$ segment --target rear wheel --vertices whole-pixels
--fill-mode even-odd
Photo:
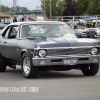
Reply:
[[[0,54],[0,72],[5,72],[6,70],[6,62],[4,57]]]
[[[93,63],[95,64],[91,64],[87,65],[89,64],[83,66],[82,71],[83,74],[87,76],[92,76],[96,75],[99,69],[99,63]]]
[[[24,53],[22,57],[22,70],[24,77],[29,78],[36,78],[38,74],[39,68],[37,66],[33,66],[32,61],[27,53]]]

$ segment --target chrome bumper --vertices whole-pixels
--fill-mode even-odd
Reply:
[[[82,37],[87,37],[87,34],[82,34]]]
[[[69,55],[71,56],[67,55],[69,56],[55,56],[57,57],[51,56],[43,58],[38,57],[36,58],[32,58],[33,67],[34,66],[44,66],[57,65],[71,65],[69,64],[65,64],[65,61],[68,61],[68,59],[74,59],[75,60],[75,64],[74,62],[75,66],[77,64],[84,64],[95,63],[99,63],[100,61],[100,55],[83,55],[85,56],[81,55],[83,56]]]

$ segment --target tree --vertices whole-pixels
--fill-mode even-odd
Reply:
[[[97,0],[93,1],[95,0],[90,0],[90,2],[88,10],[88,14],[93,15],[100,15],[100,0]]]
[[[17,8],[16,12],[30,12],[30,10],[29,10],[25,7],[21,7],[17,6]]]
[[[13,12],[14,11],[12,6],[10,9],[10,7],[2,5],[0,8],[1,8],[1,12],[8,12],[12,11]],[[21,7],[17,6],[16,12],[30,12],[30,10],[29,10],[25,7]]]
[[[79,6],[79,15],[83,15],[87,14],[90,15],[99,15],[100,13],[100,0],[77,0],[77,2]]]
[[[66,3],[66,0],[51,0],[51,5],[52,13],[51,11],[52,15],[53,16],[62,16],[63,15],[63,11]],[[50,0],[43,0],[42,3],[41,7],[43,8],[41,9],[45,10],[46,14],[47,17],[50,18]],[[45,2],[45,6],[46,4],[45,9],[44,8],[44,2]]]
[[[78,15],[78,10],[77,1],[75,0],[66,0],[66,4],[67,3],[65,7],[65,10],[63,12],[63,16],[71,16]]]
[[[9,12],[10,10],[11,9],[7,6],[2,5],[0,8],[1,8],[1,12]]]
[[[88,14],[88,10],[90,6],[91,0],[77,0],[77,2],[79,10],[79,15],[83,15]]]

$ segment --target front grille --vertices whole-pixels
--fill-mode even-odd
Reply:
[[[45,55],[50,56],[64,55],[72,55],[85,54],[90,54],[91,52],[91,48],[74,48],[72,49],[50,49],[46,50],[47,54]],[[38,56],[38,50],[35,51],[35,56]]]
[[[87,49],[80,48],[82,49],[68,49],[54,50],[48,50],[47,53],[48,56],[63,55],[68,55],[81,54],[90,54],[91,51],[92,50],[87,48]]]

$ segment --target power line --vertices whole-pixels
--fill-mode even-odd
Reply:
[[[33,4],[40,3],[38,2],[34,2],[32,3],[33,0],[31,2],[23,4],[22,2],[22,4],[20,3],[19,5],[26,5]]]
[[[24,5],[27,4],[32,3],[34,1],[32,0],[32,1],[27,3],[23,2],[19,3]]]
[[[38,2],[36,3],[32,3],[25,5],[24,6],[27,6],[39,4]],[[18,4],[20,5],[18,6],[23,6],[23,5]]]
[[[13,9],[16,14],[17,6],[17,5],[20,6],[26,7],[26,8],[30,6],[30,7],[33,6],[41,5],[41,2],[35,1],[34,0],[28,1],[28,3],[23,2],[25,3],[20,3],[16,1],[18,0],[12,0],[13,2]],[[12,7],[12,3],[9,3],[9,7]],[[1,1],[2,0],[0,0],[0,1]],[[19,3],[19,4],[18,5],[18,3]],[[5,5],[4,4],[4,6],[5,6]],[[0,8],[0,10],[1,10],[1,9]]]
[[[38,2],[34,3],[27,4],[25,5],[26,4],[20,4],[16,3],[20,6],[22,6],[22,5],[26,6],[27,5],[32,5],[31,4],[35,5],[40,3]],[[12,5],[11,3],[10,6]]]
[[[26,4],[28,4],[32,3],[33,0],[30,2]]]

